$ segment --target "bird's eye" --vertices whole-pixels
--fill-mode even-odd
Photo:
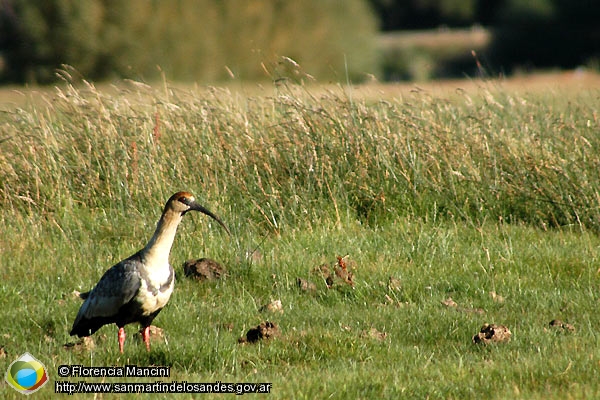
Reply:
[[[183,196],[178,199],[181,203],[182,203],[189,207],[191,206],[194,201],[194,199],[193,197]]]

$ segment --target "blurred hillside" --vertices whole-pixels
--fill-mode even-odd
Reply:
[[[217,0],[127,0],[0,0],[0,82],[45,83],[55,80],[57,70],[68,64],[87,79],[103,80],[115,77],[150,81],[166,77],[171,80],[203,82],[223,81],[233,77],[246,80],[268,80],[289,79],[299,82],[315,79],[319,81],[361,81],[373,75],[383,80],[424,80],[442,77],[472,76],[484,72],[491,75],[550,68],[573,68],[581,65],[599,69],[600,59],[600,2],[592,0],[305,0],[300,2],[276,0],[223,1]]]
[[[115,77],[154,80],[164,75],[170,79],[206,82],[223,80],[234,77],[248,80],[290,78],[296,80],[311,79],[310,75],[327,80],[361,79],[366,71],[377,71],[378,66],[374,41],[377,31],[377,19],[363,0],[305,0],[300,2],[271,0],[231,1],[209,0],[0,0],[0,81],[46,83],[55,79],[55,72],[63,64],[68,64],[88,79],[104,79]]]

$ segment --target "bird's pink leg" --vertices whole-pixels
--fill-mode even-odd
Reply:
[[[125,331],[123,327],[120,327],[118,333],[118,337],[119,347],[120,353],[123,353],[124,342],[125,342],[126,335]]]
[[[146,327],[142,330],[142,336],[143,340],[146,345],[147,351],[150,351],[150,326]]]

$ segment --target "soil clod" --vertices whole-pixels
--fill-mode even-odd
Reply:
[[[571,324],[569,324],[557,319],[553,319],[549,324],[550,327],[556,330],[559,330],[571,332],[575,332],[575,327]]]
[[[257,342],[262,339],[269,339],[279,334],[279,330],[278,326],[274,323],[267,321],[261,323],[257,326],[249,330],[248,331],[245,336],[238,339],[238,343],[253,343]]]
[[[503,325],[489,324],[485,323],[482,327],[479,333],[473,336],[472,342],[476,344],[481,343],[485,344],[508,342],[512,334],[508,328]]]
[[[219,279],[226,275],[226,271],[224,267],[216,261],[208,258],[201,258],[196,260],[189,260],[184,263],[184,272],[187,277],[193,278],[202,281],[206,280],[210,281]]]

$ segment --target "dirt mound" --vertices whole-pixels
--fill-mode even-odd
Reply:
[[[377,329],[373,327],[372,327],[368,330],[364,330],[362,331],[360,336],[364,338],[369,338],[374,339],[379,341],[383,341],[387,338],[387,334],[386,332],[382,332]]]
[[[559,331],[571,332],[575,332],[576,331],[575,327],[571,324],[569,324],[557,319],[553,319],[549,324],[550,328]]]
[[[207,258],[201,258],[196,260],[189,260],[184,263],[184,272],[186,276],[200,281],[211,280],[216,280],[226,275],[226,270],[221,264],[214,260]]]
[[[245,336],[238,339],[238,343],[253,343],[257,342],[262,339],[269,339],[280,334],[278,326],[274,323],[267,321],[261,323],[256,327],[251,329],[247,332]]]
[[[480,314],[484,314],[485,312],[484,310],[480,308],[462,307],[457,304],[451,297],[450,297],[445,300],[441,302],[441,304],[449,308],[453,308],[460,312],[473,313]]]
[[[485,323],[482,327],[479,333],[473,336],[472,342],[476,344],[481,343],[485,344],[494,343],[499,343],[508,342],[512,334],[508,328],[503,325],[489,324]]]
[[[300,289],[301,291],[308,292],[315,292],[317,288],[315,284],[302,278],[298,277],[296,280],[297,285]]]
[[[284,312],[283,307],[281,300],[277,299],[278,300],[273,300],[270,302],[262,306],[259,310],[261,312],[277,312],[282,313]]]
[[[349,285],[354,287],[354,270],[353,265],[349,260],[349,256],[347,255],[343,257],[336,256],[337,261],[331,268],[328,264],[323,264],[313,269],[312,273],[324,279],[328,288],[333,287],[337,282]]]

